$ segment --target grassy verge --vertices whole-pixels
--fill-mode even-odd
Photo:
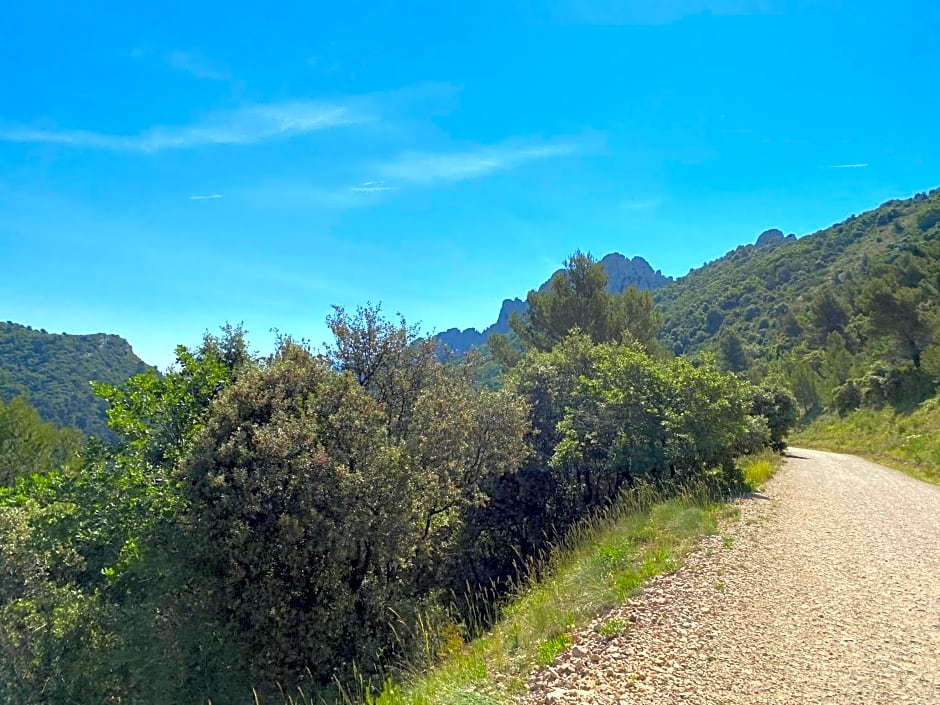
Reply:
[[[760,454],[744,458],[739,461],[746,483],[754,490],[760,489],[766,482],[770,480],[783,463],[783,456],[768,450]]]
[[[833,451],[852,453],[889,465],[920,479],[940,485],[940,398],[932,398],[907,414],[890,409],[860,409],[844,416],[832,415],[823,416],[792,437],[793,444]]]
[[[370,705],[502,705],[525,690],[527,676],[533,668],[549,664],[572,643],[572,633],[603,612],[640,592],[647,581],[659,574],[676,570],[684,557],[704,535],[714,533],[722,516],[734,516],[734,508],[713,501],[704,490],[688,490],[680,496],[666,499],[647,488],[628,495],[608,516],[579,527],[552,559],[543,579],[529,582],[503,610],[501,618],[492,631],[466,644],[459,644],[440,662],[440,651],[429,648],[426,664],[417,664],[400,678],[402,685],[389,681],[381,694],[348,696],[346,703],[365,702]],[[781,462],[779,456],[769,453],[742,460],[741,469],[754,490],[768,480]],[[626,626],[607,622],[601,627],[614,633]],[[428,639],[428,643],[440,643],[440,638]],[[296,698],[290,702],[307,702]]]

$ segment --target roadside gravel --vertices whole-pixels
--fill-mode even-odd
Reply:
[[[788,462],[761,494],[737,501],[739,516],[724,523],[719,534],[705,539],[677,573],[658,577],[644,592],[574,635],[574,644],[551,666],[531,674],[528,693],[518,703],[661,704],[755,705],[760,704],[940,704],[940,489],[852,456],[791,448]],[[604,637],[597,632],[604,623],[616,635]]]

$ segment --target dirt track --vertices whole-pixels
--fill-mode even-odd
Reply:
[[[659,578],[643,594],[576,635],[575,644],[553,666],[533,674],[524,703],[610,703],[793,704],[940,703],[940,488],[851,456],[791,448],[791,459],[759,496],[740,501],[740,516],[723,527],[720,535],[707,538],[677,573]],[[605,639],[596,632],[598,624],[616,618],[629,625],[623,634]]]

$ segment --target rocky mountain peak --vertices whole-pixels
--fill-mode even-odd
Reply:
[[[653,290],[659,288],[672,281],[671,277],[663,276],[660,270],[654,270],[644,258],[637,256],[630,259],[619,253],[615,252],[606,255],[600,261],[608,277],[608,289],[613,293],[623,292],[632,285],[642,290]],[[470,349],[484,344],[492,333],[505,334],[510,331],[509,320],[513,313],[522,314],[527,308],[526,302],[518,298],[505,299],[502,303],[497,321],[481,332],[473,328],[462,330],[453,327],[434,336],[456,354],[462,354]],[[544,290],[551,280],[551,276],[538,290]]]
[[[608,276],[608,289],[615,293],[623,292],[632,285],[643,290],[653,290],[659,288],[673,280],[663,275],[660,270],[654,270],[644,258],[636,256],[631,259],[619,253],[615,252],[602,257],[601,262]]]
[[[796,239],[796,235],[791,233],[785,237],[781,230],[775,228],[773,229],[769,229],[761,233],[756,241],[755,246],[759,247],[782,243],[782,242]]]

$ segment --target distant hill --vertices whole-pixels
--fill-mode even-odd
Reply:
[[[105,404],[95,396],[90,385],[91,380],[119,385],[134,375],[146,370],[148,366],[135,355],[129,343],[119,336],[104,334],[81,335],[53,334],[11,322],[0,323],[0,397],[5,401],[24,394],[45,420],[79,428],[89,434],[104,437],[109,433],[104,419]]]
[[[610,253],[602,258],[601,262],[608,276],[608,289],[614,293],[620,293],[633,285],[640,289],[649,290],[659,289],[673,280],[663,275],[658,269],[654,271],[648,262],[642,257],[628,258],[619,253]],[[481,332],[474,328],[462,329],[452,328],[437,334],[435,338],[455,353],[462,354],[473,348],[478,347],[486,343],[491,334],[505,334],[510,332],[509,321],[513,313],[522,314],[528,307],[524,300],[516,298],[503,300],[497,321]],[[537,289],[545,289],[551,277]]]
[[[908,409],[933,395],[940,384],[940,188],[903,200],[890,200],[877,208],[800,239],[784,237],[779,230],[764,232],[755,244],[740,247],[654,292],[665,319],[660,341],[676,354],[713,351],[726,368],[746,374],[755,381],[771,376],[787,380],[807,416],[828,409],[844,413],[860,406],[877,407],[887,404]]]
[[[723,333],[735,333],[760,356],[781,346],[787,350],[812,333],[813,305],[824,292],[832,291],[847,304],[878,268],[891,264],[904,254],[927,258],[940,267],[921,246],[937,237],[937,229],[928,216],[940,207],[940,189],[905,200],[890,200],[878,208],[802,238],[784,237],[780,230],[765,231],[754,245],[743,245],[657,290],[654,296],[666,319],[661,340],[677,353],[695,352]]]

